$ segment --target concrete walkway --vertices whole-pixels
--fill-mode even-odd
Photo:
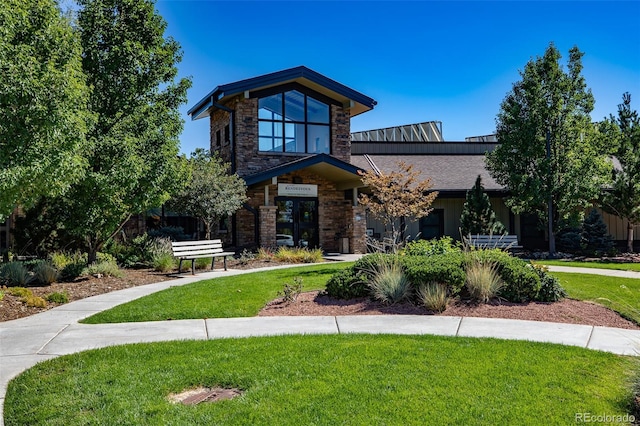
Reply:
[[[546,322],[480,318],[435,316],[389,316],[263,317],[210,319],[91,325],[79,324],[79,320],[128,301],[174,286],[179,286],[210,278],[243,274],[256,271],[229,270],[204,273],[159,283],[125,289],[76,301],[26,318],[0,323],[0,426],[3,425],[2,409],[8,383],[12,378],[41,361],[63,355],[107,346],[131,343],[194,339],[202,340],[232,337],[266,336],[288,334],[329,334],[354,333],[427,334],[450,336],[486,337],[556,343],[581,347],[624,355],[640,355],[640,331]],[[598,271],[603,275],[616,275],[619,271],[579,268],[549,267],[553,271],[591,273]],[[622,276],[640,278],[640,273],[630,272]],[[261,270],[284,268],[280,266]]]

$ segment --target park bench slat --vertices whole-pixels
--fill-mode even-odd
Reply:
[[[477,247],[480,246],[480,247],[484,246],[490,248],[498,248],[519,249],[523,247],[518,243],[517,235],[472,235],[464,239],[471,246]]]

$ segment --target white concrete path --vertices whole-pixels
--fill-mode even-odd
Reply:
[[[427,334],[449,336],[486,337],[556,343],[627,355],[640,355],[640,331],[546,322],[462,317],[430,316],[372,316],[264,317],[187,320],[93,325],[79,324],[79,320],[126,302],[174,286],[179,286],[210,278],[237,275],[256,271],[229,270],[204,273],[159,283],[130,288],[73,302],[30,317],[0,323],[0,426],[3,425],[2,409],[8,383],[12,378],[41,361],[85,350],[130,343],[193,339],[203,340],[231,337],[266,336],[288,334],[329,334],[354,333]],[[553,271],[591,273],[598,270],[603,275],[613,275],[611,270],[599,270],[582,268],[549,267]],[[633,278],[640,278],[640,273],[631,273]],[[262,269],[278,269],[282,266]]]

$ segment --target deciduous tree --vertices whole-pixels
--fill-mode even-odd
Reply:
[[[487,156],[487,166],[495,180],[509,189],[512,195],[505,201],[515,213],[536,213],[543,223],[548,224],[548,204],[553,205],[549,240],[549,250],[552,257],[555,251],[555,234],[560,220],[578,221],[584,213],[584,209],[597,198],[610,170],[610,165],[598,140],[590,116],[594,103],[594,98],[582,75],[582,54],[577,47],[570,49],[566,72],[560,64],[561,55],[552,43],[543,56],[529,61],[521,73],[522,79],[516,83],[503,101],[497,116],[497,138],[500,145]]]
[[[87,112],[88,92],[82,70],[79,40],[53,0],[0,0],[0,218],[9,214],[19,204],[27,208],[43,196],[53,196],[62,194],[83,174],[86,163],[82,157],[85,148],[85,137],[87,122],[90,117]]]
[[[194,152],[189,160],[189,167],[191,174],[188,184],[171,199],[169,203],[171,209],[199,218],[203,223],[205,228],[206,239],[210,239],[213,226],[226,216],[230,216],[240,209],[247,199],[246,192],[246,185],[243,179],[236,174],[229,174],[229,164],[224,162],[218,157],[212,157],[207,150],[199,149]]]
[[[364,185],[370,189],[371,194],[360,194],[360,203],[367,208],[371,215],[384,223],[391,241],[390,245],[393,250],[397,249],[403,229],[400,223],[403,218],[416,220],[429,214],[432,210],[431,206],[438,194],[436,191],[431,191],[432,186],[430,178],[419,180],[421,172],[413,169],[412,166],[400,161],[397,165],[397,170],[386,174],[369,171],[360,174]]]
[[[628,92],[623,97],[623,103],[618,106],[618,117],[612,116],[602,124],[605,141],[613,146],[613,153],[621,167],[613,169],[613,180],[610,191],[604,193],[602,205],[604,209],[628,221],[627,232],[627,252],[633,252],[634,232],[634,226],[640,225],[640,119],[636,110],[631,111],[631,96]]]
[[[92,148],[85,153],[89,166],[87,174],[69,193],[67,199],[72,214],[68,229],[85,240],[91,263],[102,245],[117,232],[130,216],[164,203],[184,179],[178,155],[179,139],[183,124],[178,108],[186,99],[186,93],[191,81],[185,78],[177,80],[177,65],[182,56],[179,44],[171,38],[164,36],[166,23],[156,11],[151,0],[79,0],[78,25],[83,51],[82,66],[92,90],[89,107],[98,118],[87,134]]]

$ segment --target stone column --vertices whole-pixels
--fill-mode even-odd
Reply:
[[[259,245],[262,247],[269,247],[276,248],[276,214],[277,206],[259,206],[260,234],[260,238]]]
[[[366,216],[364,207],[360,206],[352,206],[351,225],[349,228],[350,250],[351,253],[359,253],[361,254],[366,253]]]

